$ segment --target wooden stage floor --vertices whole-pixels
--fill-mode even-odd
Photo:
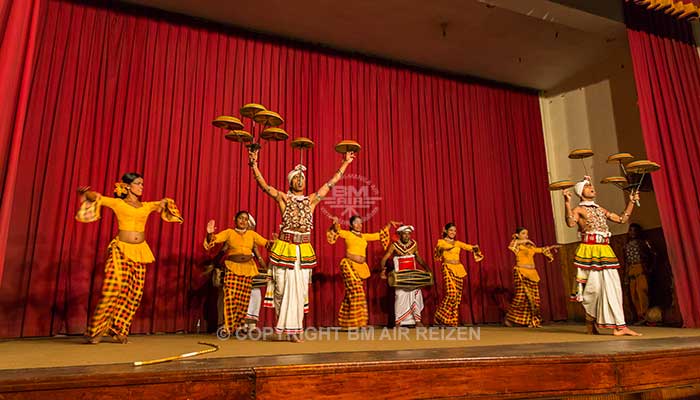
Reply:
[[[376,328],[363,334],[331,331],[313,331],[302,344],[248,339],[219,340],[215,335],[135,335],[127,345],[106,342],[99,345],[84,345],[78,337],[8,340],[0,342],[0,399],[39,398],[64,399],[167,398],[171,399],[224,398],[345,398],[529,398],[668,399],[700,398],[700,330],[640,327],[642,338],[616,338],[610,335],[586,336],[581,325],[554,324],[538,329],[492,327],[395,331]],[[198,341],[219,344],[221,350],[201,357],[150,366],[133,367],[133,361],[158,358],[202,349]]]

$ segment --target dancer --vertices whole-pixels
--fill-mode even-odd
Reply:
[[[173,200],[168,198],[152,202],[142,202],[141,198],[144,188],[144,180],[140,174],[131,172],[123,175],[120,182],[115,183],[114,198],[101,195],[86,186],[78,188],[82,203],[75,220],[86,223],[97,221],[101,216],[101,207],[105,206],[113,210],[117,218],[119,229],[117,236],[109,243],[101,296],[85,334],[88,343],[95,344],[99,343],[105,334],[110,334],[116,342],[127,343],[129,331],[133,317],[141,302],[146,272],[146,265],[155,262],[154,255],[145,240],[145,226],[150,213],[159,212],[163,221],[183,223],[183,219]]]
[[[628,205],[620,216],[603,208],[595,203],[596,194],[595,187],[587,176],[575,185],[575,193],[581,199],[577,208],[571,209],[571,194],[567,189],[563,193],[565,204],[565,216],[567,227],[578,227],[582,240],[576,252],[574,264],[577,268],[577,291],[574,297],[583,304],[586,314],[586,333],[591,334],[599,334],[597,327],[611,328],[616,336],[628,335],[635,336],[641,335],[626,327],[622,301],[622,292],[618,270],[619,264],[618,260],[609,244],[610,233],[607,221],[623,224],[629,220],[634,207],[634,202],[640,198],[636,191],[630,193]]]
[[[303,332],[303,323],[304,315],[308,310],[308,294],[311,270],[316,264],[316,256],[310,241],[313,224],[312,218],[315,208],[341,178],[355,157],[355,152],[347,152],[339,169],[330,180],[314,193],[307,196],[303,194],[306,188],[305,167],[299,163],[287,176],[289,187],[288,193],[282,192],[267,184],[258,167],[258,150],[250,150],[249,155],[249,164],[258,185],[264,192],[276,201],[282,214],[282,222],[280,236],[274,242],[270,251],[270,263],[273,267],[274,291],[274,305],[277,316],[275,331],[279,334],[286,334],[289,340],[296,342],[302,341],[300,336]]]
[[[561,246],[557,245],[538,247],[529,239],[528,230],[523,227],[517,227],[508,248],[516,255],[516,265],[513,269],[513,276],[515,291],[515,295],[506,314],[505,325],[511,328],[515,324],[530,327],[541,327],[540,296],[538,283],[540,279],[534,264],[534,254],[543,254],[550,263],[553,259],[553,253]]]
[[[643,325],[646,321],[646,314],[649,307],[648,284],[648,276],[652,269],[653,261],[656,255],[649,241],[644,238],[642,229],[639,224],[633,223],[629,225],[628,236],[628,242],[624,245],[625,265],[625,284],[629,289],[630,295],[635,311],[637,318],[635,325]]]
[[[398,271],[406,269],[416,269],[416,263],[422,267],[425,271],[430,272],[430,268],[428,266],[418,253],[416,241],[411,238],[411,234],[415,230],[413,226],[409,225],[404,225],[395,230],[399,235],[399,241],[395,241],[388,249],[381,261],[381,269],[382,267],[381,279],[387,279],[388,268],[386,264],[389,259],[393,257],[393,267]],[[424,307],[422,293],[420,288],[410,290],[398,288],[395,288],[395,322],[396,326],[412,326],[423,327],[421,314]]]
[[[463,279],[468,275],[460,259],[460,252],[463,250],[468,251],[473,253],[475,261],[480,262],[483,258],[478,245],[470,245],[460,241],[456,240],[457,230],[456,225],[452,222],[446,224],[442,233],[442,238],[438,240],[435,249],[435,257],[436,261],[440,261],[442,265],[443,281],[446,294],[435,314],[435,320],[437,324],[447,326],[457,326],[459,322],[459,306],[461,302],[463,283]]]
[[[368,242],[381,240],[385,250],[388,246],[390,241],[389,230],[391,226],[395,227],[399,224],[392,221],[379,232],[370,234],[362,232],[363,222],[360,216],[356,215],[349,219],[350,230],[342,230],[336,219],[327,232],[327,239],[330,244],[335,244],[340,237],[346,241],[346,256],[341,260],[340,264],[345,290],[344,297],[338,315],[339,326],[345,328],[356,328],[368,326],[368,313],[367,304],[363,281],[370,277],[370,272],[367,262],[367,255],[366,250]]]
[[[223,285],[224,295],[224,330],[230,334],[237,330],[245,327],[244,321],[252,290],[252,277],[258,274],[258,269],[253,259],[253,251],[256,246],[266,246],[269,242],[254,231],[249,229],[251,218],[247,211],[239,211],[235,217],[235,229],[226,229],[219,233],[215,234],[216,228],[214,219],[209,221],[206,228],[207,234],[204,243],[204,249],[211,250],[216,244],[226,243],[227,248],[224,262],[226,266]]]

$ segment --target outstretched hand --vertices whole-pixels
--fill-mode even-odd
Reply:
[[[566,202],[570,202],[572,197],[572,196],[569,190],[564,190],[563,193],[564,198]]]
[[[350,152],[346,152],[344,156],[344,160],[346,163],[350,163],[355,160],[356,154],[356,153],[352,151],[348,151]]]
[[[213,234],[216,230],[215,219],[214,221],[213,219],[208,221],[206,229],[208,234]]]
[[[249,162],[251,165],[258,162],[258,155],[259,149],[254,149],[256,150],[249,150],[248,154],[249,156]]]
[[[629,197],[630,202],[638,202],[640,198],[638,189],[634,191],[630,192]]]

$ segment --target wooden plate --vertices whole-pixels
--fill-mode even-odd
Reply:
[[[232,130],[225,135],[225,139],[235,142],[240,143],[248,143],[253,141],[254,137],[249,132],[242,130]]]
[[[344,154],[348,152],[353,152],[358,153],[361,149],[361,147],[359,143],[355,141],[351,140],[342,140],[342,141],[336,144],[335,146],[335,150],[339,153]]]
[[[582,159],[591,157],[595,154],[594,153],[591,149],[577,149],[573,150],[569,153],[568,158],[573,159]]]
[[[260,123],[266,125],[266,126],[277,127],[284,122],[283,118],[277,113],[272,111],[267,110],[265,111],[261,111],[255,114],[253,119],[256,123]]]
[[[614,153],[616,154],[611,154],[607,159],[607,163],[620,163],[624,164],[634,159],[633,155],[629,153]]]
[[[305,149],[309,149],[313,148],[315,144],[311,139],[303,137],[299,137],[301,138],[294,139],[291,143],[291,147],[297,149],[303,150]]]
[[[230,130],[238,130],[243,129],[244,125],[239,119],[235,117],[222,115],[223,116],[219,116],[212,121],[212,123],[215,127]]]
[[[548,187],[550,191],[562,190],[570,188],[574,186],[575,186],[576,182],[569,180],[559,180],[561,181],[556,181],[549,184],[549,187]]]
[[[259,112],[262,111],[266,111],[266,109],[263,105],[255,103],[249,103],[241,107],[240,112],[243,117],[252,118]]]
[[[637,160],[639,161],[630,162],[626,167],[628,171],[638,174],[648,173],[655,172],[661,169],[660,165],[652,161],[648,160]]]
[[[600,183],[605,184],[611,183],[616,184],[628,184],[628,182],[626,178],[622,176],[612,176],[602,179]]]
[[[268,128],[263,131],[260,135],[262,139],[273,141],[279,141],[288,139],[289,135],[285,130],[279,128],[271,127],[273,128]]]

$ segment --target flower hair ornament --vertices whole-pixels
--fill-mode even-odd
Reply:
[[[114,186],[115,186],[114,190],[114,194],[118,197],[124,196],[128,194],[128,186],[126,183],[122,182],[116,182]]]

